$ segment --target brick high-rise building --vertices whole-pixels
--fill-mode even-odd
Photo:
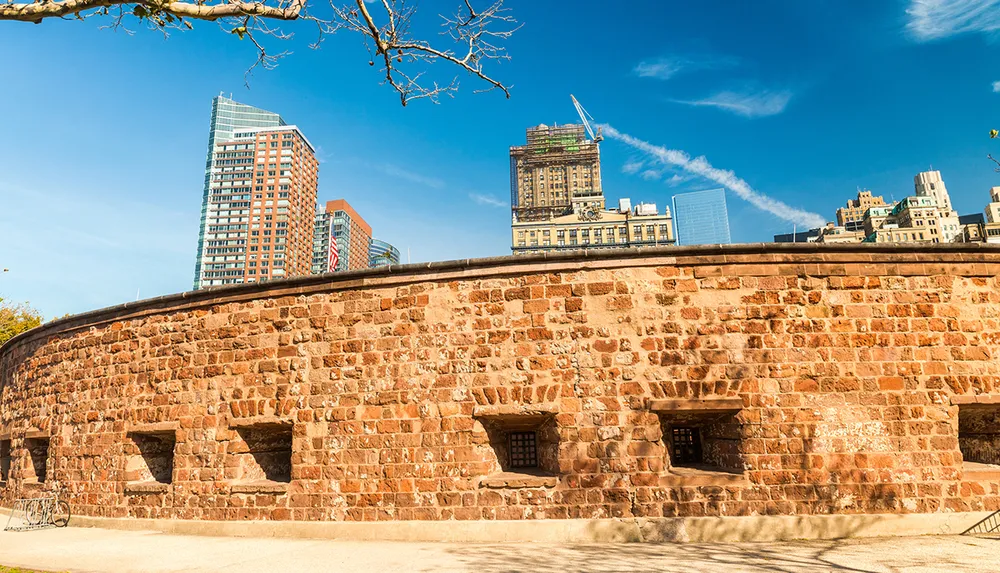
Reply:
[[[215,135],[210,169],[209,188],[205,205],[195,288],[310,274],[313,228],[318,180],[318,164],[313,147],[296,126],[281,125],[276,127],[236,128],[224,138]]]
[[[514,220],[522,222],[547,220],[591,207],[601,211],[605,205],[600,173],[600,156],[598,142],[587,139],[584,125],[548,126],[543,124],[526,130],[527,145],[510,147],[511,177],[511,202]]]
[[[285,125],[285,121],[278,114],[236,102],[229,98],[219,95],[213,99],[203,193],[198,248],[194,281],[194,289],[200,288],[202,279],[202,266],[207,256],[213,262],[219,262],[218,246],[212,248],[212,254],[206,254],[205,240],[210,211],[213,217],[213,225],[218,225],[218,193],[214,201],[210,201],[214,154],[216,142],[231,140],[236,130],[255,128],[274,127]],[[233,194],[249,193],[252,189],[248,186],[231,188]],[[223,245],[227,248],[234,249],[241,246],[235,243]],[[224,254],[233,255],[234,250]]]
[[[369,250],[372,238],[372,228],[345,200],[340,199],[326,202],[325,209],[318,210],[315,216],[312,250],[312,274],[369,268]],[[338,261],[336,267],[331,269],[329,265],[332,240],[336,242],[337,257]]]
[[[675,243],[670,209],[665,206],[662,215],[654,204],[642,203],[633,207],[627,198],[621,198],[617,209],[607,209],[601,181],[599,136],[588,140],[585,125],[548,126],[543,124],[526,130],[527,145],[510,147],[512,220],[511,229],[511,247],[513,254],[521,254],[593,248],[607,249],[646,245],[665,245]]]
[[[845,207],[837,208],[836,215],[837,225],[843,227],[848,231],[852,232],[861,230],[864,226],[864,222],[867,211],[873,207],[893,207],[886,204],[882,196],[874,196],[870,190],[861,191],[859,188],[857,198],[848,201]]]

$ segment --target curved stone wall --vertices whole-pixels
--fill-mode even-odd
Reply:
[[[986,458],[996,451],[1000,401],[1000,249],[970,245],[897,247],[769,244],[655,249],[464,261],[398,267],[195,292],[143,301],[54,321],[0,346],[0,443],[9,449],[10,472],[1,492],[3,505],[55,482],[65,487],[75,512],[91,516],[231,520],[467,520],[855,513],[925,513],[1000,509],[1000,469],[963,459],[962,448]],[[528,439],[534,439],[535,469],[512,467],[531,456]]]

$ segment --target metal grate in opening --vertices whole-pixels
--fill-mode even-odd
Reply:
[[[671,427],[671,461],[673,465],[687,465],[700,463],[702,462],[700,434],[699,429],[694,427]]]
[[[509,446],[509,458],[511,468],[533,468],[538,467],[537,448],[537,437],[536,432],[511,432],[508,434]]]

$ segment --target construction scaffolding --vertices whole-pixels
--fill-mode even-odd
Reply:
[[[543,124],[527,130],[526,137],[527,145],[510,147],[511,169],[511,201],[514,219],[521,221],[543,220],[566,214],[572,211],[574,199],[582,197],[603,201],[603,194],[600,183],[600,156],[598,143],[588,138],[584,125],[577,124],[548,126]]]

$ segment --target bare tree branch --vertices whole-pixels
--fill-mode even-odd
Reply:
[[[416,8],[404,0],[381,0],[377,3],[355,0],[346,5],[337,5],[338,0],[329,0],[333,18],[327,18],[311,12],[309,3],[317,0],[195,0],[191,1],[155,0],[40,0],[22,3],[0,0],[0,19],[38,23],[51,18],[71,19],[108,18],[106,27],[132,33],[123,23],[129,16],[165,34],[172,29],[192,29],[191,20],[217,22],[224,31],[250,40],[257,52],[257,59],[246,72],[247,79],[256,67],[272,69],[289,51],[272,51],[267,47],[271,42],[288,40],[293,36],[271,26],[270,22],[307,21],[316,28],[316,40],[309,46],[317,49],[328,35],[344,30],[361,35],[370,56],[370,66],[379,61],[384,83],[392,87],[399,95],[402,106],[415,99],[427,99],[436,103],[441,95],[453,96],[459,87],[457,76],[445,85],[426,78],[428,65],[443,61],[462,69],[489,86],[476,92],[499,90],[509,99],[511,87],[487,74],[484,64],[511,60],[502,45],[520,26],[500,0],[479,12],[473,7],[473,0],[465,0],[453,16],[441,16],[443,30],[440,35],[453,45],[444,46],[413,36],[410,31]]]
[[[252,2],[226,1],[215,4],[176,2],[123,2],[119,0],[66,0],[58,1],[41,0],[31,3],[0,3],[0,20],[25,21],[39,23],[45,18],[78,15],[86,10],[130,4],[145,7],[153,13],[171,14],[176,17],[214,21],[225,17],[252,16],[283,20],[293,20],[298,18],[306,0],[294,0],[287,6],[269,6],[262,2]]]

